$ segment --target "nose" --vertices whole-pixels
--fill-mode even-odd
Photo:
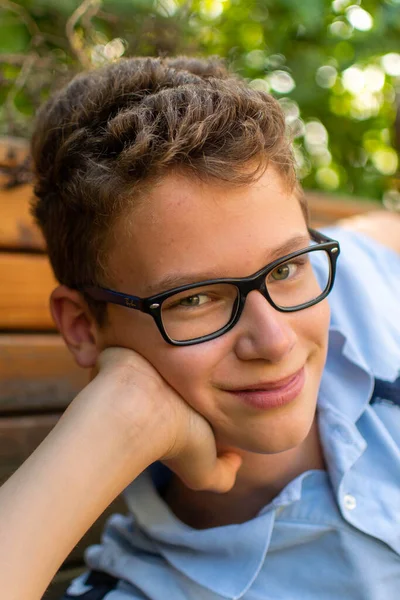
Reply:
[[[232,331],[236,334],[235,350],[239,359],[246,360],[262,359],[274,363],[281,361],[293,348],[297,339],[296,333],[291,323],[296,313],[281,313],[271,306],[267,299],[258,291],[254,290],[248,294],[243,311],[237,324]]]

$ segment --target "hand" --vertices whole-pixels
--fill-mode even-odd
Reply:
[[[2,595],[8,599],[36,600],[42,597],[59,567],[87,530],[121,492],[154,461],[163,460],[190,488],[227,492],[233,485],[241,459],[231,453],[218,457],[213,433],[209,424],[186,404],[145,359],[133,351],[121,348],[109,348],[101,354],[93,379],[70,404],[51,432],[0,489],[0,575]]]
[[[105,397],[108,405],[119,415],[121,424],[129,437],[136,436],[138,427],[148,429],[148,443],[153,445],[158,456],[154,459],[163,461],[190,489],[215,491],[221,493],[229,491],[233,487],[241,461],[239,455],[229,452],[218,456],[213,432],[209,423],[198,413],[191,408],[168,384],[148,361],[134,351],[123,348],[108,348],[100,355],[97,366],[92,375],[94,379],[88,387],[92,386],[93,390],[101,385],[101,396]]]

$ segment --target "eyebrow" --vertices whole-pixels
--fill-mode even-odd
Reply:
[[[159,294],[174,288],[194,283],[198,283],[209,280],[215,279],[230,278],[228,277],[221,277],[220,273],[214,270],[200,273],[171,273],[162,278],[158,281],[151,284],[146,288],[148,296]],[[288,240],[268,253],[268,260],[266,264],[270,263],[291,253],[304,248],[308,247],[310,240],[310,235],[298,235]]]

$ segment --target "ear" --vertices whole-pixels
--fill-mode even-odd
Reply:
[[[52,293],[50,297],[50,309],[54,320],[68,348],[73,355],[78,365],[85,368],[94,366],[101,351],[99,328],[87,305],[81,293],[64,285],[59,285]]]

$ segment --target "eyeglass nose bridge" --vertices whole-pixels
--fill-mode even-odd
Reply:
[[[272,307],[276,309],[276,307],[268,291],[266,283],[266,276],[269,270],[268,268],[260,273],[237,284],[240,296],[238,313],[236,317],[237,321],[239,319],[244,308],[247,297],[250,292],[254,291],[258,291],[267,301]]]

